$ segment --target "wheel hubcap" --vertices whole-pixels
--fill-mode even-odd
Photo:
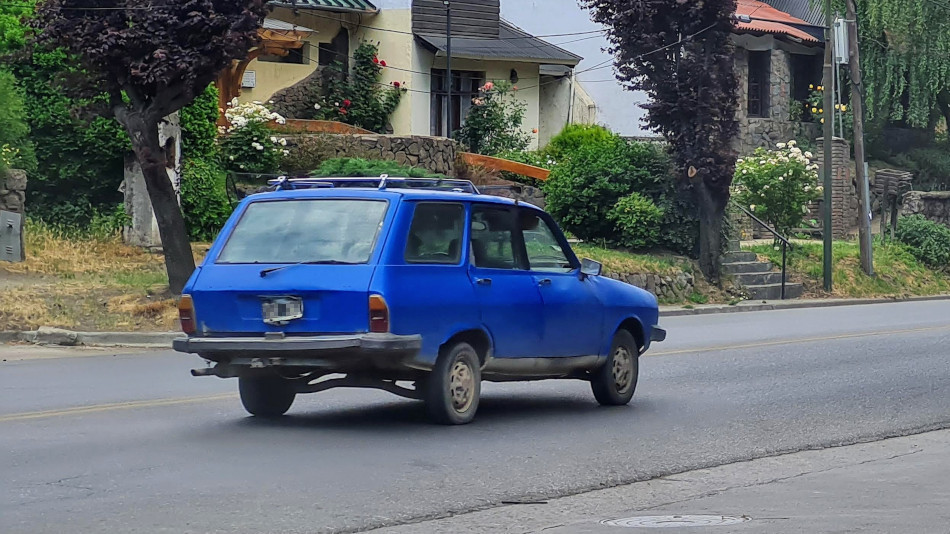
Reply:
[[[459,360],[453,364],[450,374],[449,385],[453,408],[458,412],[465,412],[470,408],[474,400],[475,382],[473,373],[471,368],[465,361]]]
[[[624,347],[618,347],[613,354],[612,374],[615,385],[618,392],[624,392],[629,388],[632,383],[633,375],[633,362],[632,357],[628,350]]]

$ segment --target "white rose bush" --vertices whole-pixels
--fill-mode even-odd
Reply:
[[[783,236],[788,236],[793,229],[799,228],[808,212],[807,204],[822,197],[823,189],[818,182],[818,165],[812,162],[813,155],[800,149],[795,140],[784,143],[778,143],[775,149],[758,148],[751,156],[738,159],[732,187],[732,197],[741,205],[772,226]]]
[[[265,174],[276,173],[279,169],[282,157],[288,155],[286,139],[274,135],[272,130],[268,127],[268,123],[285,124],[286,120],[279,114],[271,111],[260,102],[239,103],[236,98],[228,104],[225,114],[230,126],[222,129],[223,136],[221,144],[224,162],[228,170],[242,173]]]

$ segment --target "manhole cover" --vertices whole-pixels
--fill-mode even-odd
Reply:
[[[740,524],[752,518],[746,517],[707,515],[671,515],[667,516],[645,516],[601,521],[602,525],[630,528],[671,528],[694,527],[722,526]]]

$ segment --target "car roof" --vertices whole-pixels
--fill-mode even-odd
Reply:
[[[524,206],[540,210],[540,208],[530,204],[492,195],[461,192],[428,190],[415,188],[411,189],[389,188],[383,189],[368,187],[345,187],[343,188],[321,188],[286,190],[254,194],[247,197],[249,202],[270,201],[297,199],[344,198],[350,199],[423,201],[464,202],[474,202],[495,204],[509,206]]]

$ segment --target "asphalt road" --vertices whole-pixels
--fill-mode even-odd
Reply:
[[[585,382],[487,384],[477,422],[463,427],[429,426],[420,404],[372,391],[337,390],[299,398],[288,417],[277,423],[247,418],[236,397],[236,382],[187,375],[201,361],[171,352],[124,355],[83,352],[71,357],[35,358],[0,347],[0,420],[0,532],[222,532],[275,533],[352,531],[487,507],[501,502],[547,498],[762,456],[950,427],[950,300],[670,318],[662,321],[670,336],[641,361],[641,383],[631,407],[598,408]]]

